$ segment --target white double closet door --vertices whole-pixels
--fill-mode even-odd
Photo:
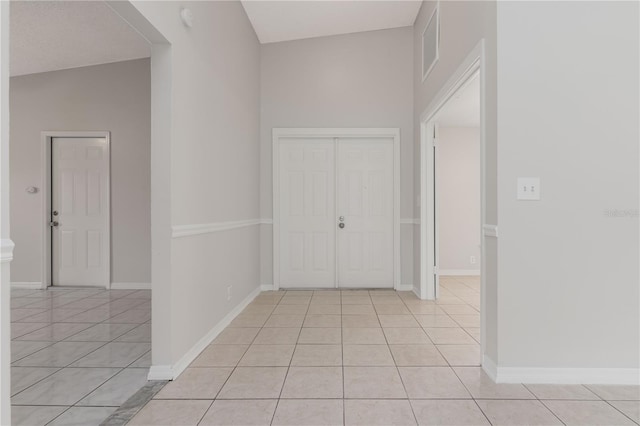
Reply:
[[[279,246],[278,250],[279,284],[280,288],[394,288],[394,138],[351,138],[312,138],[280,139],[278,154],[279,198],[277,208]]]

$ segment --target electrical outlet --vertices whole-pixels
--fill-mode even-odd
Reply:
[[[227,289],[227,300],[231,300],[232,296],[232,286],[228,286]]]
[[[517,178],[517,200],[540,200],[540,178]]]
[[[476,264],[476,257],[474,256],[470,256],[470,264]]]

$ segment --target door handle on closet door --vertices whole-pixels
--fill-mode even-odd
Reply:
[[[345,227],[345,224],[341,222],[338,226],[340,227],[338,228],[342,228],[341,229]]]

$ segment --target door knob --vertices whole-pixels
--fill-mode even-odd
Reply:
[[[55,221],[51,221],[50,223],[49,221],[49,225],[52,227],[58,227],[59,223],[60,222]]]
[[[340,222],[344,222],[345,218],[344,216],[340,216],[339,219]]]
[[[340,227],[338,228],[342,228],[341,229],[345,227],[345,224],[341,222],[338,226]]]

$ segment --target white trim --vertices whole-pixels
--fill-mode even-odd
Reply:
[[[151,283],[143,283],[123,282],[115,282],[111,284],[110,290],[151,290],[152,288]]]
[[[249,305],[261,291],[260,286],[254,290],[242,301],[235,307],[190,349],[172,366],[163,365],[155,366],[151,366],[148,376],[148,380],[175,380],[220,333]]]
[[[495,383],[520,383],[543,384],[597,384],[620,385],[640,385],[640,369],[634,368],[541,368],[516,367],[497,367]]]
[[[37,290],[41,290],[43,287],[41,282],[11,282],[11,288],[14,289],[20,289]]]
[[[421,222],[420,221],[419,219],[409,218],[403,218],[401,219],[400,220],[400,224],[403,225],[417,225]]]
[[[401,285],[400,232],[400,193],[401,189],[400,184],[400,128],[272,128],[272,166],[273,210],[273,270],[274,290],[278,290],[280,286],[280,273],[279,266],[280,262],[279,221],[279,208],[280,196],[278,183],[279,179],[279,143],[281,139],[288,138],[364,138],[368,137],[383,138],[393,138],[394,150],[394,214],[393,218],[394,224],[394,279],[393,288],[398,289]],[[334,286],[338,286],[337,279]],[[338,265],[336,263],[336,272]]]
[[[150,366],[147,378],[149,380],[173,380],[173,371],[171,365],[160,365],[156,366]]]
[[[497,225],[494,225],[484,224],[482,228],[483,232],[483,235],[486,237],[498,238],[498,229]]]
[[[413,286],[412,290],[414,294],[418,297],[419,300],[420,298],[420,291],[419,287],[417,287]]]
[[[272,284],[262,284],[260,287],[261,291],[265,292],[266,291],[275,291],[274,285]]]
[[[109,131],[41,131],[41,153],[42,189],[41,193],[43,210],[41,220],[41,229],[43,245],[43,256],[41,276],[42,280],[41,288],[45,289],[52,285],[51,268],[52,257],[51,244],[51,235],[49,223],[51,215],[51,192],[52,138],[104,138],[106,142],[107,158],[107,204],[105,219],[105,227],[107,231],[106,243],[107,247],[104,254],[105,273],[103,277],[103,285],[105,289],[110,289],[111,271],[111,239],[112,235],[111,220],[111,148]]]
[[[12,240],[8,239],[0,239],[0,263],[10,263],[13,259],[13,252],[15,245]]]
[[[422,82],[424,82],[439,60],[440,31],[440,20],[439,13],[440,5],[438,0],[433,12],[425,25],[425,27],[421,34],[421,50],[420,54],[422,75]],[[436,53],[434,61],[432,62],[427,70],[424,69],[424,35],[426,31],[435,16],[436,22]]]
[[[486,104],[486,65],[485,40],[481,39],[452,74],[420,116],[420,198],[421,202],[420,213],[420,222],[425,225],[420,227],[420,299],[434,299],[436,295],[433,259],[438,257],[434,251],[434,226],[435,202],[434,185],[426,184],[432,180],[428,178],[427,169],[433,170],[435,160],[433,150],[434,143],[433,132],[437,115],[444,106],[458,90],[468,83],[474,75],[479,74],[480,92],[480,146],[481,224],[485,224],[486,210]],[[481,337],[481,353],[485,354],[486,318],[486,268],[481,266]],[[482,265],[486,264],[485,247],[485,237],[481,241],[481,252]],[[480,228],[478,232],[483,232]]]
[[[218,232],[252,226],[263,223],[261,219],[249,219],[247,220],[233,221],[188,225],[180,225],[172,226],[172,238],[178,238],[198,235]]]
[[[439,269],[438,273],[439,273],[440,276],[480,276],[481,274],[481,270],[477,269],[478,270],[460,269]]]
[[[400,284],[394,289],[397,291],[413,291],[414,287],[413,284]]]
[[[497,372],[497,367],[494,361],[491,359],[485,354],[483,354],[482,357],[482,362],[481,366],[484,371],[489,377],[492,381],[496,382]]]
[[[263,218],[261,219],[260,220],[260,224],[267,225],[273,225],[273,219],[269,218]]]

